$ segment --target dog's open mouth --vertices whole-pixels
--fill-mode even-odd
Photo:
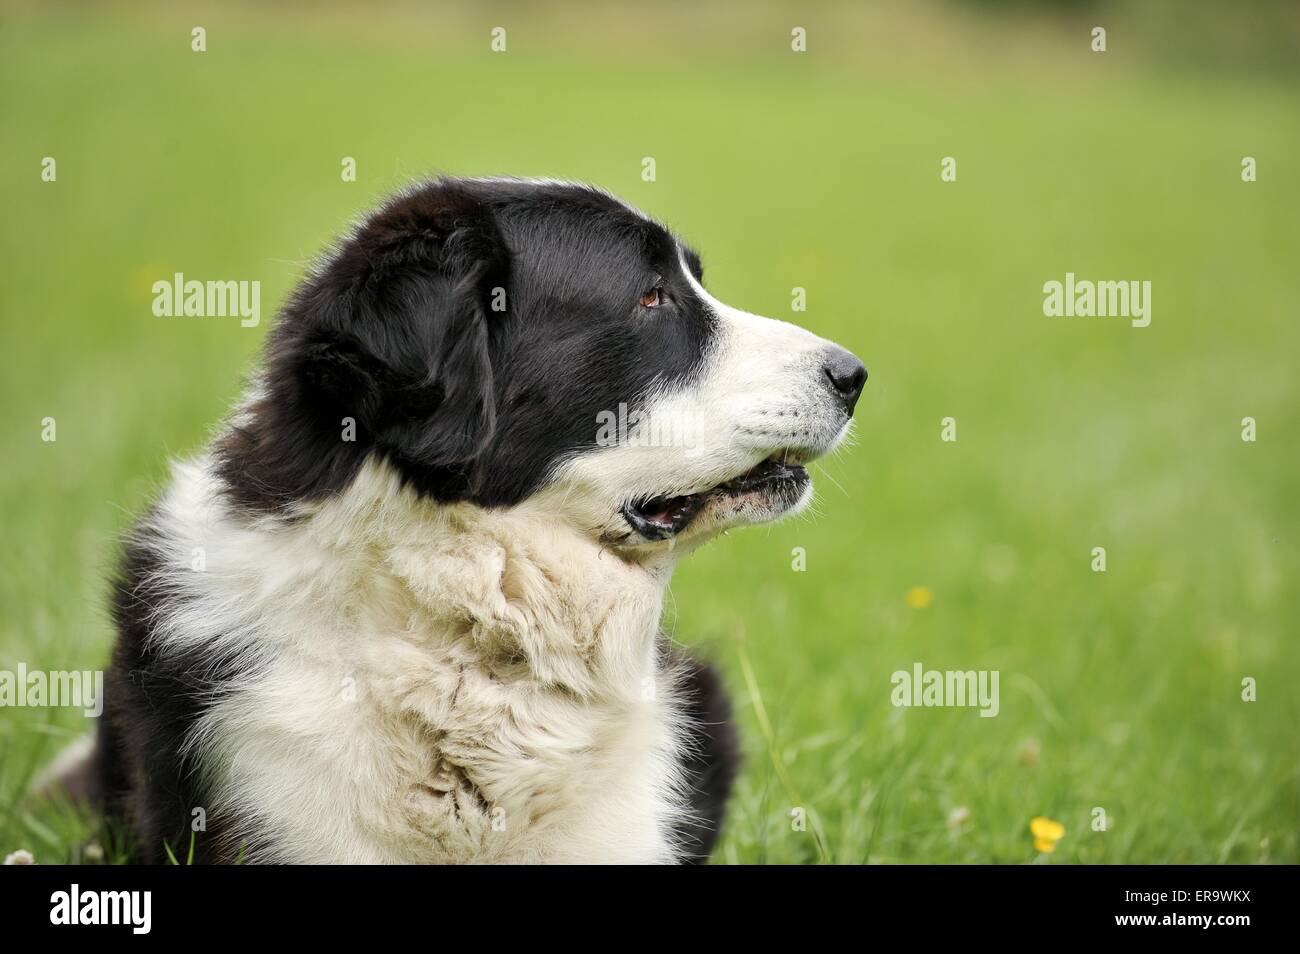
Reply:
[[[749,470],[707,490],[683,496],[655,497],[623,505],[622,514],[629,525],[646,539],[659,540],[670,538],[680,533],[709,505],[727,500],[739,502],[750,500],[773,513],[778,513],[791,507],[799,500],[809,482],[809,475],[803,464],[806,459],[795,452],[782,450],[777,452]]]

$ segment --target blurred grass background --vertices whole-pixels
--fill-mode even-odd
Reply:
[[[1300,27],[1294,3],[914,4],[399,5],[366,11],[341,5],[24,5],[0,12],[0,180],[4,183],[0,469],[0,668],[88,669],[103,665],[111,639],[103,581],[122,533],[166,473],[166,457],[196,450],[238,392],[274,310],[328,240],[389,191],[430,172],[556,176],[594,181],[670,223],[703,251],[710,290],[740,307],[796,321],[855,350],[871,369],[854,447],[822,465],[817,516],[728,536],[682,564],[672,587],[670,630],[723,665],[747,740],[747,765],[716,860],[735,862],[1295,862],[1300,860],[1297,419]],[[0,854],[26,847],[44,862],[84,859],[94,820],[20,797],[31,775],[87,723],[69,710],[0,709]],[[172,275],[262,281],[263,326],[244,330],[235,319],[155,319],[149,286]],[[928,668],[1001,670],[1001,713],[891,707],[890,674],[920,661]],[[1152,281],[1153,323],[1043,317],[1041,286],[1069,270],[1081,278]],[[1037,814],[1063,821],[1067,833],[1052,856],[1035,853],[1027,824]],[[1093,25],[1108,28],[1108,53],[1088,50]],[[791,315],[791,287],[808,289],[808,312]],[[958,158],[957,182],[939,182],[941,157]],[[507,53],[489,52],[491,27],[507,28]],[[1108,572],[1090,572],[1091,547],[1107,547]],[[790,52],[792,27],[807,28],[808,53]],[[58,182],[40,181],[41,157],[57,158]],[[357,158],[358,182],[340,181],[341,157]],[[938,440],[944,416],[958,419],[958,442]],[[190,52],[191,27],[207,29],[207,53]],[[1259,160],[1259,182],[1240,181],[1245,155]],[[1258,419],[1259,442],[1240,440],[1242,417]],[[40,441],[43,417],[57,419],[58,442]],[[1245,676],[1258,679],[1258,702],[1240,701]],[[641,157],[657,159],[657,182],[641,181]],[[1092,808],[1108,812],[1110,831],[1090,830]],[[793,806],[809,812],[808,831],[792,830]],[[807,571],[792,571],[792,548],[806,549]],[[933,597],[922,609],[906,600],[915,586]]]

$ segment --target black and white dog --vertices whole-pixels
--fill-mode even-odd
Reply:
[[[867,373],[852,353],[795,326],[729,308],[704,291],[699,257],[660,225],[596,188],[556,181],[443,179],[406,191],[369,218],[304,282],[283,311],[248,396],[202,457],[176,466],[166,490],[132,536],[116,591],[116,645],[95,757],[105,809],[130,831],[140,861],[159,861],[194,844],[198,859],[282,862],[666,862],[704,859],[714,842],[736,766],[736,738],[714,673],[669,646],[659,630],[663,593],[677,558],[724,530],[797,512],[812,496],[805,463],[833,448],[845,433]]]

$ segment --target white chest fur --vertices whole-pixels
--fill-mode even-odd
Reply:
[[[215,804],[202,807],[233,825],[251,860],[317,862],[672,862],[671,827],[682,811],[675,677],[660,665],[656,640],[667,571],[649,571],[597,546],[591,539],[525,506],[497,513],[466,505],[438,506],[419,501],[380,465],[369,465],[346,494],[291,521],[253,522],[228,512],[203,464],[181,466],[154,519],[170,580],[185,597],[160,623],[156,641],[234,661],[242,674],[212,707],[189,740]]]

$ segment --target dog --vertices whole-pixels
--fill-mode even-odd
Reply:
[[[364,221],[307,276],[281,312],[244,398],[201,456],[175,465],[164,490],[130,535],[114,590],[115,645],[91,764],[106,815],[127,832],[136,860],[295,863],[669,863],[707,860],[721,826],[740,751],[722,685],[715,671],[672,646],[659,627],[665,589],[677,559],[727,530],[799,512],[813,494],[806,463],[836,447],[848,430],[867,372],[854,354],[797,326],[730,308],[705,291],[700,257],[665,227],[596,187],[553,180],[441,178],[404,190]]]

